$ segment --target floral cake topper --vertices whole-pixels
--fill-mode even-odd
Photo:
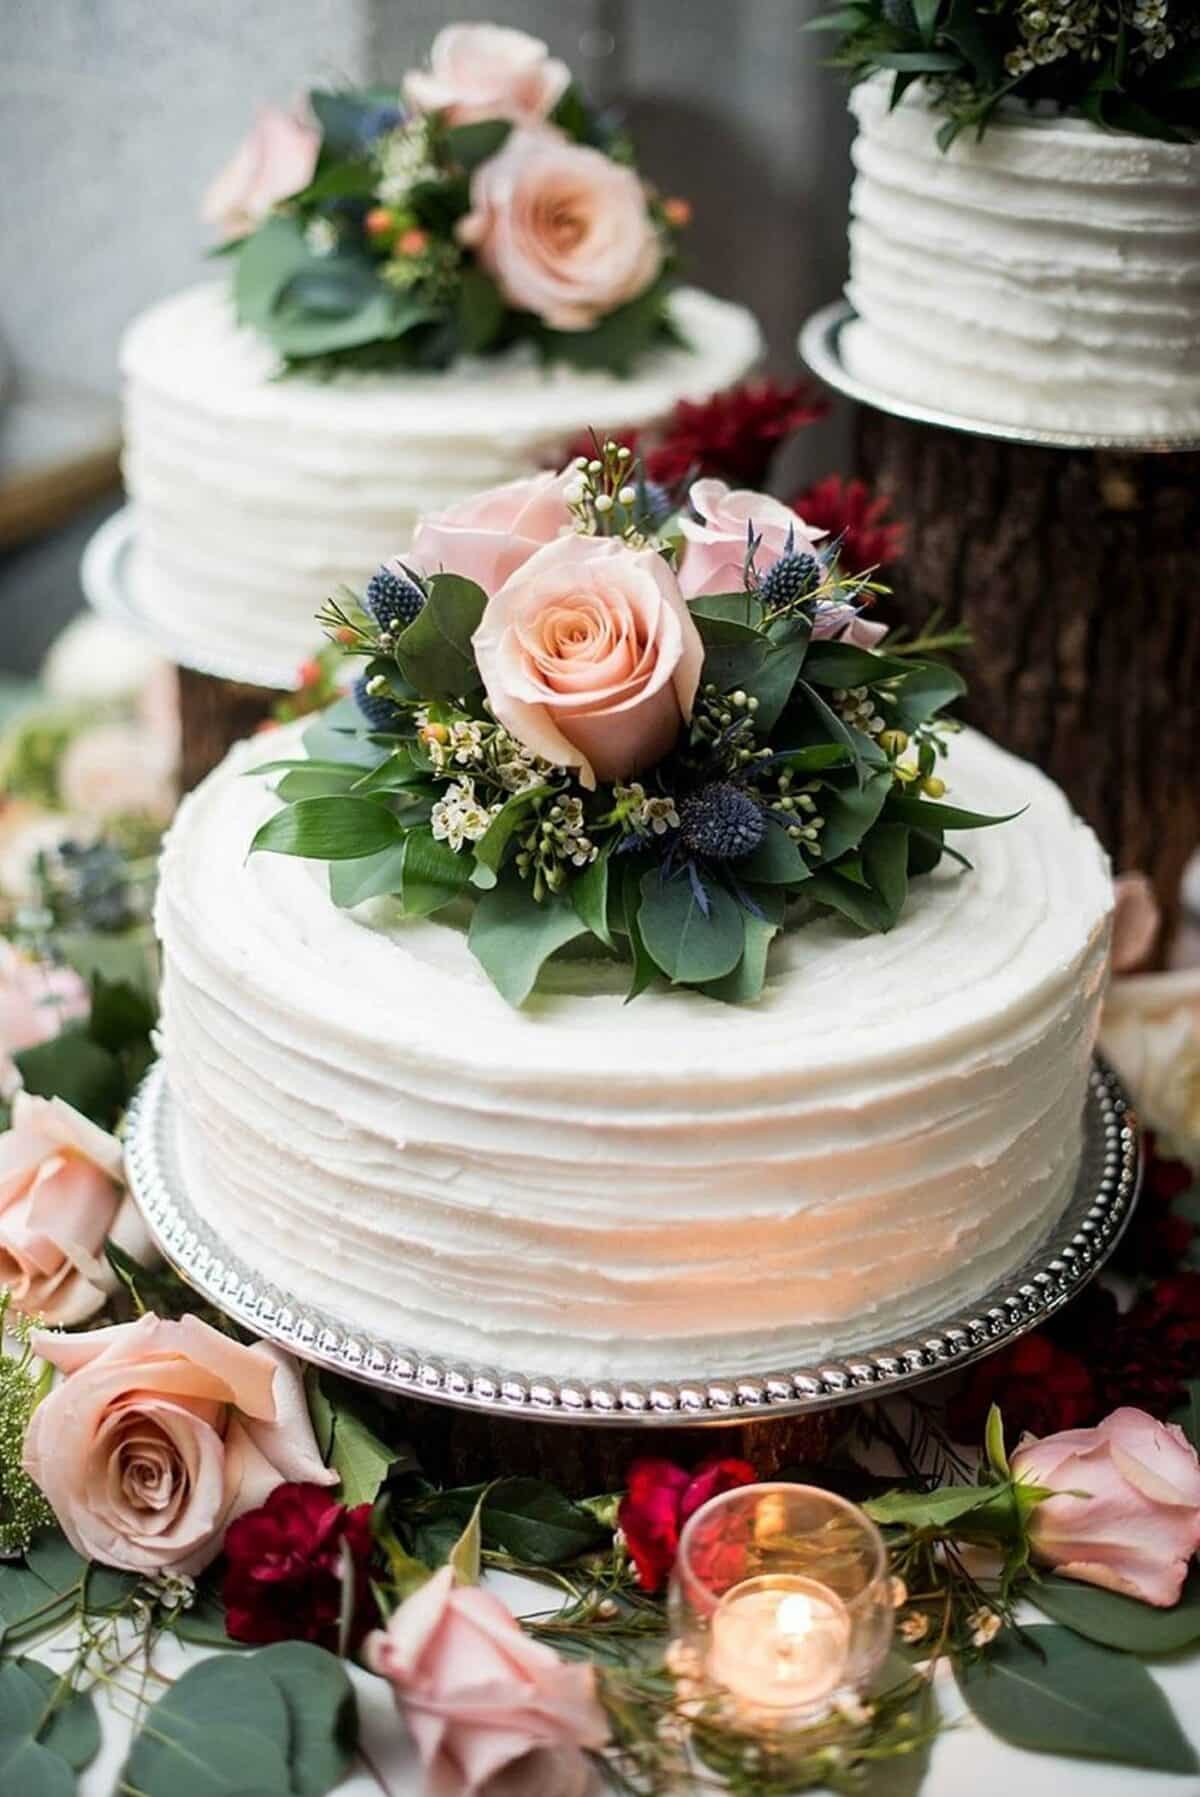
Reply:
[[[205,197],[205,212],[234,260],[234,295],[239,318],[267,337],[288,366],[444,367],[461,355],[491,355],[524,341],[546,358],[624,373],[649,346],[675,340],[666,300],[677,230],[688,218],[686,202],[659,197],[638,175],[629,142],[612,122],[589,109],[564,64],[526,32],[490,25],[457,24],[444,28],[433,42],[429,67],[408,72],[401,91],[312,92],[305,112],[267,108]]]
[[[880,647],[885,629],[869,615],[880,588],[870,572],[843,567],[839,542],[776,498],[711,477],[693,480],[681,507],[647,478],[629,445],[607,438],[560,471],[528,476],[421,519],[407,553],[379,568],[362,598],[344,590],[322,616],[333,639],[367,663],[352,691],[305,730],[305,759],[270,762],[284,807],[258,830],[253,847],[329,861],[333,902],[346,908],[390,894],[404,915],[424,916],[468,901],[470,949],[508,1001],[523,1004],[548,957],[578,938],[631,965],[630,997],[661,977],[729,1001],[753,1001],[763,990],[770,942],[786,923],[832,910],[863,931],[890,930],[900,917],[910,884],[942,860],[947,833],[1000,821],[948,804],[938,767],[954,726],[940,715],[964,690],[958,674],[926,654],[937,640]]]

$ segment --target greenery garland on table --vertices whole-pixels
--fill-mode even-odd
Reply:
[[[283,808],[257,831],[252,848],[329,861],[332,901],[345,908],[388,894],[407,917],[470,901],[469,947],[499,991],[514,1006],[527,1000],[548,957],[580,937],[630,964],[630,997],[660,977],[739,1004],[760,996],[771,941],[788,920],[833,910],[865,933],[894,928],[910,887],[949,854],[946,833],[1007,821],[942,802],[947,786],[936,770],[954,726],[941,714],[965,690],[961,678],[917,641],[878,648],[859,617],[881,590],[868,574],[844,570],[833,545],[774,500],[737,493],[770,513],[781,540],[768,551],[752,523],[720,571],[738,590],[691,590],[699,526],[651,489],[627,446],[608,439],[554,481],[516,483],[476,502],[542,505],[563,524],[540,548],[513,534],[526,559],[489,590],[456,570],[422,571],[409,559],[381,568],[362,599],[346,591],[322,616],[332,636],[368,663],[353,692],[304,732],[304,758],[266,761],[256,772],[278,774]],[[638,669],[602,716],[577,709],[572,633],[618,634],[638,605],[654,619],[637,638]],[[556,638],[528,655],[552,659],[560,635],[568,639],[559,687],[543,705],[513,699],[511,665],[539,630]],[[702,503],[726,503],[712,481],[691,487]]]
[[[833,60],[858,80],[880,72],[891,74],[893,106],[913,83],[922,81],[937,111],[944,115],[937,142],[946,149],[965,128],[984,132],[1001,102],[1009,98],[1074,112],[1107,129],[1176,143],[1200,140],[1200,19],[1187,0],[1062,0],[1057,5],[1036,0],[849,0],[810,23],[812,29],[838,31],[842,38]]]

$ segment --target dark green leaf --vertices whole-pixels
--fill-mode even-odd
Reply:
[[[866,834],[876,823],[893,786],[893,776],[886,768],[870,775],[860,787],[841,785],[823,790],[819,797],[820,810],[826,821],[819,838],[823,861],[834,861],[850,850],[857,848]]]
[[[147,1037],[157,1022],[157,1008],[148,996],[136,986],[126,981],[109,981],[100,973],[91,980],[91,1002],[87,1034],[109,1052],[118,1053]]]
[[[556,791],[553,786],[542,784],[513,795],[505,803],[482,838],[474,844],[474,857],[477,863],[494,873],[498,873],[509,845],[515,833],[528,827],[532,813],[543,799],[550,797]]]
[[[847,688],[876,685],[895,676],[906,675],[912,665],[900,658],[874,653],[851,644],[832,641],[820,641],[811,646],[805,665],[805,677],[814,684],[830,688]]]
[[[359,157],[372,138],[380,107],[396,107],[397,97],[395,90],[382,87],[371,87],[352,91],[312,90],[309,95],[309,103],[322,131],[322,160],[332,163]]]
[[[472,581],[453,574],[439,573],[429,578],[426,603],[416,619],[399,635],[395,655],[406,680],[425,697],[449,701],[458,699],[476,690],[481,685],[471,640],[480,623],[487,600],[483,590]]]
[[[465,853],[457,853],[445,842],[434,838],[430,829],[410,829],[405,839],[399,894],[405,915],[425,916],[442,909],[466,891],[470,882],[471,858]]]
[[[958,1663],[955,1670],[965,1700],[984,1726],[1011,1744],[1029,1750],[1081,1755],[1177,1773],[1194,1773],[1198,1767],[1195,1752],[1179,1726],[1162,1691],[1139,1661],[1100,1646],[1062,1627],[1034,1625],[1019,1636],[1007,1630],[982,1659]]]
[[[347,795],[301,799],[277,813],[259,828],[251,845],[251,852],[268,851],[321,860],[362,860],[400,842],[404,828],[383,803]]]
[[[668,880],[656,869],[645,874],[641,883],[642,899],[638,919],[645,947],[657,966],[675,983],[698,984],[721,978],[734,970],[742,956],[745,943],[744,911],[732,895],[712,881],[704,882],[707,910],[702,906],[686,872]]]
[[[87,1767],[98,1753],[101,1742],[100,1728],[91,1691],[71,1691],[64,1686],[61,1675],[36,1660],[21,1658],[0,1667],[0,1691],[15,1678],[27,1680],[37,1699],[36,1739],[78,1773]],[[6,1730],[0,1720],[0,1743],[7,1738]],[[0,1759],[4,1748],[0,1744]]]
[[[704,640],[715,642],[744,640],[742,634],[745,630],[760,634],[765,616],[764,607],[755,594],[743,591],[734,593],[701,595],[689,602],[689,610],[695,622],[716,625],[728,624],[737,627],[726,636],[718,628]]]
[[[896,791],[889,800],[887,808],[889,818],[935,832],[947,830],[966,830],[988,827],[1008,822],[1021,815],[1023,810],[1001,816],[980,814],[938,801],[924,801]]]
[[[288,1759],[291,1730],[288,1707],[278,1686],[258,1664],[258,1656],[217,1656],[189,1669],[152,1708],[132,1746],[124,1771],[124,1781],[146,1797],[223,1797],[256,1784],[283,1793],[291,1788]]]
[[[764,985],[770,944],[781,927],[784,909],[784,896],[778,888],[757,890],[753,895],[762,916],[747,912],[744,917],[745,945],[741,959],[734,971],[722,979],[708,983],[704,989],[709,995],[723,1002],[740,1004],[751,1003],[760,998]]]
[[[528,885],[512,875],[478,898],[469,932],[469,946],[493,984],[509,1004],[519,1008],[530,995],[545,961],[558,949],[586,932],[586,925],[567,901],[554,896],[537,904]]]
[[[576,912],[588,929],[608,947],[613,947],[613,939],[608,920],[609,884],[609,852],[606,848],[572,881],[569,893],[570,900]]]
[[[374,897],[399,893],[407,844],[403,839],[370,856],[332,862],[329,867],[330,894],[334,904],[340,908],[352,908]]]
[[[59,1097],[103,1127],[110,1127],[127,1094],[119,1060],[89,1037],[84,1029],[69,1029],[51,1040],[22,1051],[12,1056],[27,1092],[41,1097]]]
[[[437,1545],[448,1549],[482,1498],[481,1520],[483,1545],[538,1566],[564,1565],[609,1540],[609,1533],[591,1512],[565,1496],[558,1488],[534,1477],[499,1480],[489,1487],[473,1486],[439,1493],[417,1507],[425,1530],[440,1518],[446,1524],[437,1537]],[[428,1547],[434,1540],[426,1531],[424,1542]]]
[[[966,692],[965,682],[953,669],[937,663],[923,663],[909,666],[903,678],[895,687],[896,703],[889,711],[889,721],[899,728],[911,732]]]
[[[810,652],[811,625],[806,617],[776,620],[768,631],[769,645],[761,668],[754,678],[753,695],[758,701],[755,723],[761,735],[770,732],[789,703],[801,670]]]
[[[332,1439],[328,1462],[339,1475],[341,1503],[350,1508],[375,1501],[396,1456],[391,1448],[377,1436],[352,1408],[339,1404],[334,1410]]]
[[[502,295],[492,279],[478,267],[469,267],[463,272],[457,303],[457,320],[463,348],[466,353],[477,354],[487,349],[500,333],[506,319],[506,307]]]
[[[427,305],[410,296],[400,296],[373,277],[373,292],[358,309],[344,316],[319,316],[282,294],[263,329],[280,353],[291,360],[330,355],[369,344],[391,341],[436,316]]]
[[[872,740],[846,724],[807,681],[801,679],[797,684],[797,691],[803,692],[825,734],[847,751],[859,786],[865,784],[872,769],[880,769],[886,765],[886,757]]]
[[[302,1641],[288,1641],[266,1647],[241,1664],[268,1675],[285,1702],[289,1726],[288,1759],[292,1791],[299,1797],[323,1797],[347,1776],[358,1737],[358,1711],[354,1691],[342,1660],[324,1649]]]
[[[735,865],[738,882],[761,883],[769,885],[796,884],[809,879],[811,870],[800,849],[782,825],[771,819],[767,823],[762,842],[750,856]]]
[[[291,305],[312,317],[336,320],[349,318],[371,302],[378,294],[378,280],[370,264],[353,257],[325,256],[300,268],[287,279],[279,293],[275,308]]]
[[[776,753],[772,764],[781,771],[789,770],[795,773],[813,773],[848,764],[849,751],[839,743],[818,743]]]
[[[378,766],[362,775],[355,789],[362,796],[384,792],[402,792],[409,787],[420,784],[428,778],[428,769],[417,760],[411,748],[405,744],[393,751]]]
[[[215,1647],[227,1650],[244,1650],[245,1645],[234,1641],[228,1636],[225,1609],[218,1596],[212,1591],[202,1593],[190,1608],[176,1612],[170,1626],[172,1631],[180,1640],[198,1646]]]
[[[740,688],[754,690],[767,658],[770,642],[762,632],[729,618],[700,616],[695,619],[706,652],[701,679],[703,685],[714,685],[722,693]]]
[[[931,42],[943,0],[913,0],[913,10],[919,32],[927,42]]]
[[[639,913],[642,900],[641,889],[642,871],[630,860],[624,860],[621,869],[621,909],[633,967],[626,1003],[640,995],[658,975],[659,970],[646,948],[639,921]]]
[[[815,874],[806,889],[806,896],[812,901],[835,910],[865,932],[882,933],[892,928],[895,920],[889,907],[878,894],[833,870],[825,870]]]
[[[930,49],[921,49],[914,51],[882,51],[873,53],[872,60],[878,67],[923,75],[962,71],[962,58],[953,52]]]
[[[908,883],[908,854],[909,832],[905,825],[883,822],[876,825],[863,840],[862,851],[864,869],[871,886],[880,896],[895,922],[903,909],[907,897]]]
[[[1103,1588],[1063,1578],[1049,1577],[1031,1582],[1026,1589],[1030,1599],[1054,1621],[1096,1642],[1132,1654],[1149,1655],[1172,1652],[1200,1641],[1200,1571],[1193,1567],[1178,1605],[1163,1610]]]
[[[510,133],[512,127],[509,122],[497,119],[489,119],[452,127],[445,132],[444,140],[448,159],[470,173],[481,163],[496,154]]]

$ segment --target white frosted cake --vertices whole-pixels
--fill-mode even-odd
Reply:
[[[681,290],[669,304],[686,345],[645,355],[629,377],[539,364],[528,349],[497,358],[461,362],[448,371],[277,377],[278,358],[266,339],[236,323],[226,284],[214,281],[185,291],[141,314],[125,336],[121,357],[125,395],[125,480],[137,513],[136,594],[140,611],[195,647],[276,667],[281,685],[322,640],[313,618],[337,585],[361,585],[395,543],[410,540],[416,516],[543,466],[582,431],[657,422],[681,399],[702,399],[739,381],[760,357],[761,335],[749,311],[695,290]]]
[[[245,851],[256,828],[278,808],[267,781],[245,776],[265,759],[262,743],[243,745],[183,804],[164,858],[158,917],[164,957],[164,1048],[188,1189],[205,1220],[260,1277],[355,1328],[479,1366],[591,1378],[682,1377],[779,1368],[882,1339],[972,1305],[1036,1245],[1069,1198],[1079,1163],[1084,1094],[1106,969],[1112,887],[1104,853],[1050,780],[969,731],[954,741],[954,795],[993,813],[1027,807],[1015,823],[958,838],[976,867],[965,875],[947,861],[915,886],[897,928],[868,938],[831,916],[786,930],[773,946],[763,998],[739,1008],[661,983],[627,1008],[624,970],[597,959],[555,957],[523,1012],[508,1008],[472,957],[454,915],[400,921],[389,899],[347,913],[332,907],[324,864]],[[299,753],[295,734],[272,737],[271,754]]]
[[[850,103],[858,121],[847,293],[859,317],[843,330],[839,344],[847,371],[897,399],[1000,425],[1128,437],[1200,435],[1200,146],[1110,133],[1080,118],[1036,115],[1016,104],[998,109],[981,140],[965,129],[944,153],[935,140],[942,117],[930,109],[916,83],[889,112],[890,77],[876,76],[856,87]]]

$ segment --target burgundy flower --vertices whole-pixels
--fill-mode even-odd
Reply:
[[[645,453],[646,476],[670,489],[687,478],[724,478],[733,488],[763,489],[766,485],[772,459],[785,438],[826,416],[829,402],[803,380],[783,384],[766,378],[747,381],[701,402],[681,401],[676,407],[656,446]]]
[[[713,1457],[705,1460],[692,1473],[666,1459],[647,1458],[636,1461],[629,1470],[627,1493],[622,1500],[618,1518],[643,1590],[659,1591],[666,1582],[676,1559],[682,1528],[691,1515],[715,1495],[756,1482],[755,1469],[739,1459]]]
[[[853,575],[894,563],[904,552],[907,527],[902,522],[886,519],[892,502],[884,495],[872,496],[862,480],[843,481],[839,475],[830,475],[788,502],[807,524],[828,530],[832,539],[841,538],[840,560],[842,568]]]
[[[1088,1424],[1097,1410],[1097,1393],[1089,1368],[1080,1357],[1057,1344],[1040,1331],[1024,1337],[980,1362],[947,1406],[947,1421],[956,1440],[980,1441],[991,1404],[999,1405],[1011,1441],[1028,1432],[1039,1437]]]
[[[1173,1209],[1176,1200],[1193,1186],[1195,1176],[1186,1164],[1158,1155],[1153,1135],[1148,1132],[1145,1139],[1146,1161],[1141,1194],[1126,1236],[1119,1250],[1119,1264],[1130,1273],[1157,1277],[1174,1272],[1184,1261],[1195,1234],[1195,1226]]]
[[[285,1483],[277,1487],[261,1507],[232,1522],[225,1539],[226,1568],[223,1589],[227,1631],[232,1639],[258,1645],[290,1639],[306,1640],[336,1650],[342,1609],[344,1548],[348,1548],[357,1586],[348,1652],[379,1619],[368,1582],[371,1553],[370,1504],[348,1509],[338,1504],[324,1488],[310,1484]]]

